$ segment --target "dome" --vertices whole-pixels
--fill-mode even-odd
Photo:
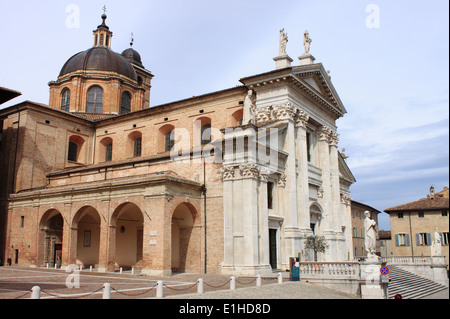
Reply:
[[[115,72],[134,80],[138,80],[134,69],[130,62],[121,55],[106,47],[94,47],[87,50],[76,54],[67,61],[63,67],[59,75],[61,76],[77,71],[102,71]]]
[[[144,68],[143,64],[142,63],[140,54],[135,50],[132,48],[126,49],[128,50],[123,51],[121,55],[125,58],[130,62],[140,67]]]

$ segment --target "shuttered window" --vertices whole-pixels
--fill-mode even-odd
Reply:
[[[395,245],[398,246],[410,246],[410,235],[408,234],[395,234]]]

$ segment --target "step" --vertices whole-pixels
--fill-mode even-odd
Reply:
[[[390,277],[391,281],[388,286],[388,298],[393,298],[397,293],[401,294],[404,299],[417,299],[434,293],[448,288],[443,285],[405,270],[391,266],[390,269]]]

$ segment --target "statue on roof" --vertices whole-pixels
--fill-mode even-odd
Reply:
[[[280,29],[280,37],[279,52],[279,56],[286,55],[286,48],[288,40],[287,33],[284,32],[284,27],[281,31]]]
[[[304,37],[303,44],[305,48],[305,54],[309,54],[310,49],[310,45],[312,41],[312,40],[309,36],[309,34],[307,30],[306,30],[304,34]]]
[[[244,100],[243,115],[242,125],[252,124],[256,124],[255,123],[254,117],[255,119],[254,113],[255,113],[253,100],[252,95],[253,97],[253,91],[249,90]]]

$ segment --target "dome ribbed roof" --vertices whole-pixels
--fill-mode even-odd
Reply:
[[[123,51],[121,55],[128,60],[128,61],[141,67],[144,68],[144,66],[143,66],[140,54],[135,50],[132,48],[130,48]]]
[[[121,55],[105,47],[94,47],[76,54],[67,61],[61,70],[59,77],[69,73],[77,71],[104,71],[115,72],[137,81],[137,77],[133,67],[128,60]]]

